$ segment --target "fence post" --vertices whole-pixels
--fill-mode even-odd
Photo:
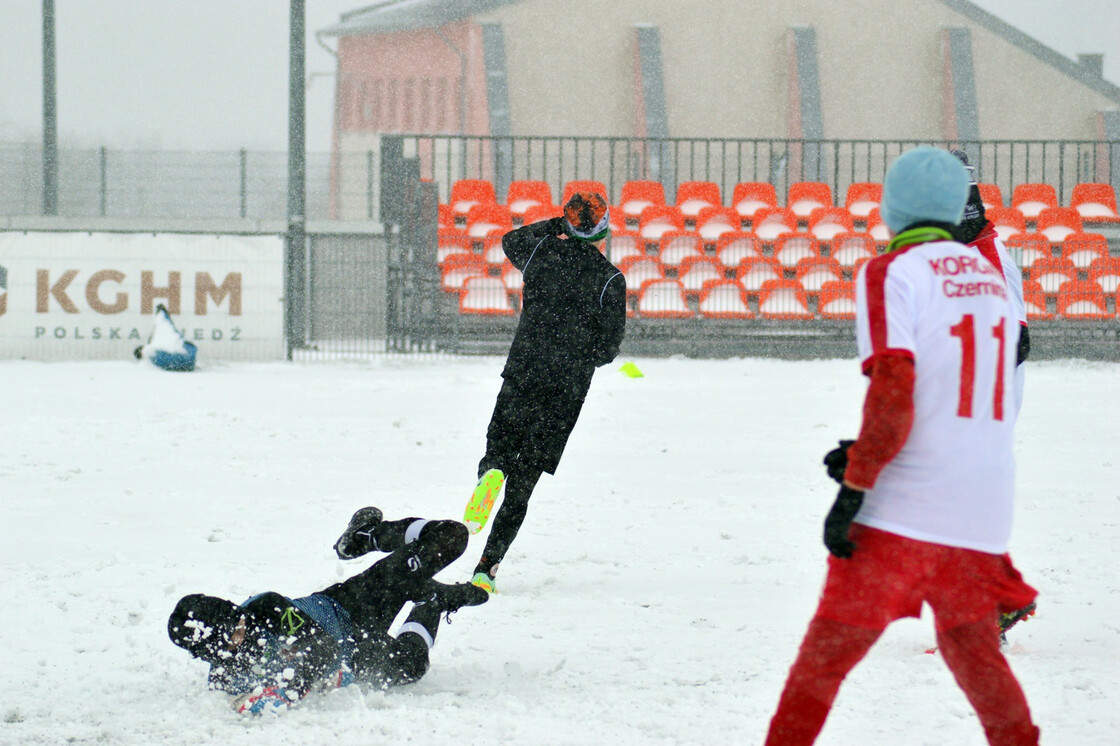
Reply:
[[[107,215],[107,147],[101,146],[99,153],[100,189],[100,215],[103,217]]]
[[[240,195],[240,217],[243,218],[247,217],[247,151],[243,147],[239,152]]]
[[[372,150],[367,150],[367,157],[367,219],[372,220],[374,215],[374,207],[373,203],[374,195],[374,155]]]

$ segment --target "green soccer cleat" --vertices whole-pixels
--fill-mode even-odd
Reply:
[[[466,507],[463,522],[468,528],[471,534],[477,534],[486,526],[495,502],[503,487],[505,476],[502,471],[495,469],[490,469],[481,476]]]
[[[484,590],[489,594],[496,593],[496,583],[494,578],[485,572],[476,572],[469,583]]]

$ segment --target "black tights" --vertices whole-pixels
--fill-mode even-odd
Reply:
[[[517,535],[526,515],[529,500],[542,473],[540,469],[531,466],[515,465],[507,475],[504,490],[504,496],[495,516],[483,553],[475,571],[494,574],[493,569],[502,561],[509,547]]]

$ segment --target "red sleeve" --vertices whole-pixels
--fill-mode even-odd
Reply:
[[[914,417],[913,393],[915,380],[914,361],[908,353],[891,352],[874,356],[866,366],[871,380],[864,404],[862,425],[857,441],[849,449],[844,481],[853,488],[864,490],[873,487],[880,472],[903,447],[909,435]]]

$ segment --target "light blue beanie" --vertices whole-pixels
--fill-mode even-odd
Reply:
[[[896,159],[887,172],[884,182],[880,213],[888,228],[896,235],[917,222],[934,221],[956,225],[961,221],[969,193],[970,183],[968,172],[961,162],[947,151],[933,147],[921,146],[909,150]]]

